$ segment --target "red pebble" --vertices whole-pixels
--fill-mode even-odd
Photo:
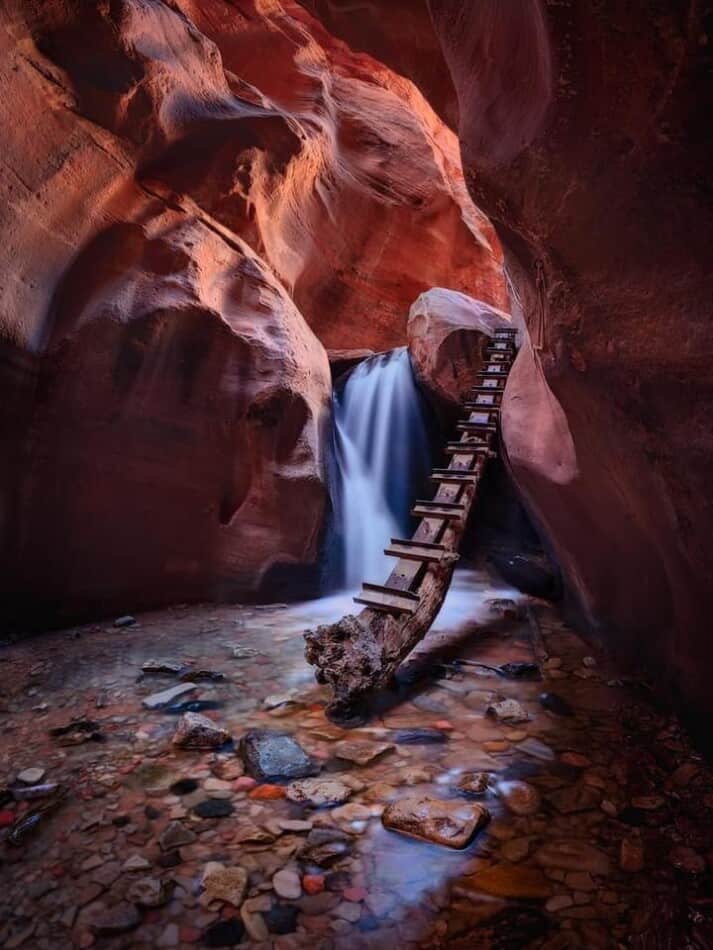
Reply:
[[[434,723],[434,727],[442,731],[454,731],[454,726],[450,721],[443,719],[445,720],[440,720]]]
[[[267,784],[257,785],[249,794],[249,797],[254,799],[271,800],[281,799],[286,797],[286,789],[281,786]]]
[[[254,788],[257,784],[256,780],[248,776],[240,776],[234,783],[233,787],[235,791],[247,791]]]
[[[179,927],[179,937],[181,943],[196,943],[202,938],[202,932],[195,928],[189,927]]]
[[[52,875],[56,878],[62,878],[66,873],[66,869],[62,866],[55,866],[51,871]]]
[[[356,902],[360,902],[366,899],[368,892],[365,888],[357,887],[351,887],[346,889],[342,892],[343,896],[347,901]]]
[[[2,810],[0,813],[0,827],[8,827],[14,823],[15,817],[14,812],[7,810]]]
[[[314,895],[322,892],[325,887],[325,880],[323,875],[305,875],[302,880],[302,885],[305,892],[310,895]]]

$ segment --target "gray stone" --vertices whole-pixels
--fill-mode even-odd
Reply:
[[[45,768],[37,767],[33,767],[22,770],[17,776],[17,780],[23,784],[28,785],[34,785],[41,782],[46,772]]]
[[[170,900],[175,886],[173,882],[169,880],[163,881],[157,878],[145,877],[132,882],[126,893],[127,899],[144,908],[155,908],[163,906]]]
[[[130,615],[123,615],[115,620],[113,625],[117,628],[122,628],[130,626],[136,623],[136,621],[134,617]]]
[[[320,769],[319,765],[309,757],[295,739],[288,735],[264,730],[252,730],[243,737],[240,744],[240,751],[247,773],[258,780],[268,782],[283,781],[317,775]]]
[[[149,695],[143,699],[142,704],[145,708],[153,710],[168,706],[178,698],[193,692],[199,687],[194,683],[188,682],[186,683],[181,683],[160,692]]]
[[[184,845],[192,843],[196,840],[196,834],[179,821],[172,821],[164,830],[160,837],[159,842],[160,846],[163,851],[169,851]]]
[[[134,929],[138,926],[141,920],[141,915],[137,908],[131,903],[123,902],[114,907],[100,912],[91,922],[90,926],[92,931],[99,936],[112,936],[121,934]]]

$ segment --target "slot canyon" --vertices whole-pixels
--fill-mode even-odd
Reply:
[[[469,950],[705,950],[713,945],[713,559],[707,549],[713,526],[713,4],[700,0],[8,0],[0,5],[0,441],[0,947],[29,949],[211,947]]]

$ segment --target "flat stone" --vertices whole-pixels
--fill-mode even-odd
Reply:
[[[149,861],[141,855],[135,854],[128,857],[124,862],[122,866],[122,871],[127,872],[132,872],[146,870],[151,866]]]
[[[538,868],[517,865],[501,864],[485,868],[468,877],[463,883],[468,889],[495,897],[527,899],[546,899],[552,894],[552,884]]]
[[[237,908],[241,907],[248,885],[248,872],[241,867],[226,867],[218,863],[210,863],[205,867],[202,877],[202,883],[206,894],[210,899],[229,904]]]
[[[116,628],[124,628],[132,625],[136,623],[135,618],[131,615],[124,615],[119,617],[114,620],[113,625]]]
[[[171,948],[179,946],[180,938],[180,933],[178,925],[175,923],[169,923],[164,929],[158,937],[156,941],[156,946],[160,948]]]
[[[126,893],[127,899],[144,908],[157,908],[163,906],[170,900],[175,886],[173,881],[161,880],[157,878],[145,877],[132,882]]]
[[[487,706],[485,714],[502,722],[513,723],[519,723],[529,721],[530,717],[520,703],[513,699],[507,699],[502,701],[493,703]]]
[[[200,802],[193,808],[193,812],[201,818],[222,818],[230,816],[234,812],[234,807],[230,801],[224,799],[214,798],[209,798]]]
[[[141,668],[144,673],[148,675],[177,675],[184,670],[185,665],[180,663],[168,660],[151,659],[143,663]]]
[[[258,908],[263,907],[262,899],[258,898],[257,900],[246,901],[241,908],[240,913],[241,918],[250,941],[254,943],[261,944],[269,940],[269,933],[262,914]]]
[[[336,779],[308,778],[293,782],[287,787],[287,799],[299,804],[306,804],[316,807],[338,805],[347,801],[353,793],[352,788],[344,783]]]
[[[550,898],[546,903],[545,906],[546,911],[553,913],[573,906],[574,901],[569,895],[561,894]]]
[[[599,807],[603,795],[600,790],[589,785],[582,783],[558,790],[548,796],[549,800],[561,814],[573,814],[579,812],[591,810]]]
[[[159,839],[160,848],[164,851],[169,851],[184,845],[190,844],[196,841],[196,837],[195,833],[180,821],[172,821],[164,830]]]
[[[644,866],[644,850],[643,843],[639,837],[629,837],[621,839],[619,865],[622,870],[629,873],[635,873],[641,871]]]
[[[319,765],[309,757],[295,739],[288,735],[262,730],[252,730],[243,737],[240,744],[240,751],[246,770],[252,777],[266,782],[287,781],[317,775],[320,769]]]
[[[335,907],[332,912],[334,916],[350,923],[356,923],[360,919],[362,911],[360,905],[357,903],[347,901],[343,901]]]
[[[531,737],[518,744],[518,751],[523,752],[528,755],[541,761],[553,761],[556,757],[555,752],[542,741]]]
[[[179,719],[173,739],[173,744],[183,748],[198,748],[202,749],[219,748],[231,739],[230,733],[218,725],[206,716],[192,712],[186,712]]]
[[[486,794],[488,790],[491,777],[490,773],[482,771],[466,772],[461,775],[458,780],[457,785],[458,790],[468,795],[478,796]]]
[[[410,797],[388,804],[382,816],[382,824],[388,829],[402,834],[454,848],[464,848],[479,829],[487,823],[490,817],[488,811],[480,804],[441,800],[425,797]]]
[[[538,811],[541,805],[541,798],[539,793],[534,787],[523,781],[513,780],[498,782],[497,787],[498,794],[510,811],[515,815],[522,816],[532,815]]]
[[[23,770],[17,776],[17,781],[26,785],[35,785],[41,782],[46,773],[46,769],[39,767],[31,767]]]
[[[344,832],[335,828],[314,828],[307,837],[306,841],[299,854],[300,860],[304,863],[312,863],[320,867],[327,867],[336,861],[348,855],[351,850],[351,837]]]
[[[160,709],[171,704],[178,698],[193,692],[198,688],[197,684],[190,682],[178,684],[165,690],[149,695],[142,700],[142,704],[145,708],[153,710]]]
[[[539,866],[546,868],[559,868],[564,870],[581,871],[587,871],[593,874],[605,875],[610,873],[611,867],[609,858],[605,853],[584,841],[579,839],[560,839],[546,843],[535,852],[534,859]]]
[[[632,806],[641,810],[650,811],[656,810],[663,806],[666,800],[661,796],[653,795],[649,795],[647,796],[639,796],[632,798]]]
[[[438,744],[446,742],[448,738],[447,734],[442,730],[435,728],[422,727],[424,728],[413,728],[396,730],[390,733],[390,737],[397,745],[415,745]]]
[[[295,900],[302,896],[302,887],[300,877],[296,871],[286,868],[277,872],[272,879],[272,884],[276,894],[283,899],[291,900]]]
[[[365,766],[395,748],[392,742],[375,742],[356,740],[341,740],[334,745],[334,752],[337,757],[361,766]]]
[[[91,931],[100,936],[114,936],[135,929],[141,921],[141,915],[139,911],[132,903],[123,902],[113,907],[103,911],[93,918],[90,924]]]

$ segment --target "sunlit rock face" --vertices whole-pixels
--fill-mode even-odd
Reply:
[[[327,506],[324,447],[328,444],[330,379],[324,344],[336,349],[382,349],[405,342],[408,304],[433,282],[455,287],[502,306],[505,298],[499,245],[489,221],[471,203],[460,167],[457,141],[412,83],[365,55],[352,53],[294,2],[195,0],[167,3],[9,0],[0,15],[3,152],[0,200],[0,376],[2,572],[13,622],[22,625],[194,597],[281,596],[280,577],[312,578]]]
[[[503,431],[511,468],[535,518],[549,537],[568,579],[570,593],[591,627],[612,646],[657,669],[691,712],[712,709],[710,683],[713,501],[710,490],[713,450],[711,385],[713,272],[710,266],[713,229],[709,190],[712,149],[709,115],[713,91],[712,44],[703,9],[666,0],[639,0],[625,5],[609,0],[597,4],[447,0],[369,0],[356,7],[348,0],[304,0],[333,32],[412,77],[437,111],[458,130],[470,193],[492,220],[503,243],[514,300],[531,338],[512,374],[505,406]]]
[[[408,350],[416,378],[430,396],[436,408],[446,413],[460,411],[471,390],[478,382],[477,373],[484,366],[487,345],[491,342],[496,330],[511,327],[509,315],[469,296],[443,288],[433,288],[419,296],[410,309],[408,327]]]

